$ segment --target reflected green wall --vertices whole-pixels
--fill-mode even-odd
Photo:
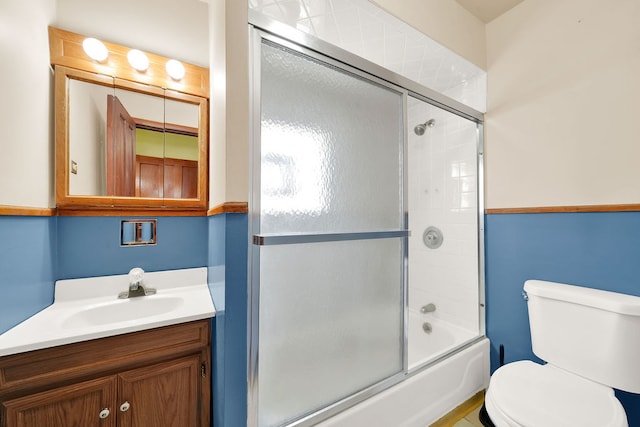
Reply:
[[[136,154],[141,155],[160,158],[164,157],[178,159],[198,161],[198,138],[195,136],[184,135],[166,132],[166,133],[138,128],[136,131]]]

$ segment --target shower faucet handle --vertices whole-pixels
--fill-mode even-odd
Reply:
[[[422,308],[421,306],[420,312],[424,314],[431,312],[433,312],[437,309],[436,308],[435,304],[431,303],[424,305]]]

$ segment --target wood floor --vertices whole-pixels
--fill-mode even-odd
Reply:
[[[479,412],[484,400],[484,391],[481,391],[463,403],[434,423],[429,427],[483,427],[479,419]]]

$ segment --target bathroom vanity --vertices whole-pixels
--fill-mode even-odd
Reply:
[[[211,317],[215,317],[215,310],[208,290],[206,268],[190,269],[147,273],[139,284],[154,289],[154,294],[130,297],[132,286],[126,275],[108,276],[57,281],[53,304],[0,336],[0,427],[149,427],[158,426],[203,427],[211,425]]]
[[[0,427],[47,426],[117,427],[128,426],[210,426],[210,323],[208,319],[192,322],[12,355],[0,358]]]

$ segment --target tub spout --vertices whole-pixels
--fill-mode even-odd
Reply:
[[[436,308],[435,304],[431,303],[424,305],[422,308],[421,306],[420,312],[424,314],[426,313],[433,312],[437,309]]]

